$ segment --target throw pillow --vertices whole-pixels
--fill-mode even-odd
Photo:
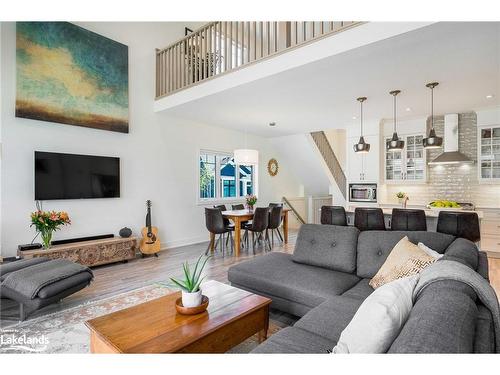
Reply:
[[[433,263],[436,259],[427,254],[405,236],[394,247],[384,263],[377,273],[368,284],[375,289],[387,283],[403,277],[406,277],[420,273],[426,266]]]
[[[431,256],[436,259],[439,259],[445,255],[443,254],[441,254],[434,250],[430,248],[421,242],[419,242],[417,246],[422,250],[428,255]]]
[[[403,278],[387,283],[373,292],[360,306],[349,324],[342,332],[337,344],[333,349],[333,353],[343,354],[352,353],[385,353],[399,334],[410,314],[413,304],[412,298],[414,289],[419,278],[418,274],[414,276]]]

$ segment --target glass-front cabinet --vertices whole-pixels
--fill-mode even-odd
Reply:
[[[413,134],[411,135],[401,135],[399,136],[405,140],[405,147],[402,151],[394,152],[385,150],[385,179],[386,183],[422,183],[426,181],[426,154],[423,145],[424,134]],[[385,143],[389,142],[390,138],[386,138]]]
[[[483,181],[496,181],[500,180],[500,125],[495,127],[483,127],[479,129],[479,146],[478,148],[480,164],[479,173],[479,179]]]

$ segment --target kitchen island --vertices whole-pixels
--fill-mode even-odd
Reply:
[[[349,205],[346,209],[346,213],[347,217],[348,225],[354,225],[354,212],[356,207],[366,207],[381,208],[383,212],[385,221],[386,228],[390,228],[391,224],[392,210],[394,208],[401,208],[401,205]],[[430,209],[424,206],[408,205],[407,208],[410,209],[419,209],[424,210],[426,216],[427,222],[427,227],[428,231],[436,231],[437,225],[437,220],[439,215],[440,209]],[[458,210],[446,210],[444,211],[471,212],[476,212],[478,215],[480,223],[484,215],[482,211],[474,210]]]

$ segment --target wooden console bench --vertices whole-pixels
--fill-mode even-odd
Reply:
[[[117,237],[112,238],[97,240],[77,242],[63,245],[56,245],[46,250],[42,249],[23,251],[18,251],[18,256],[27,259],[37,257],[47,257],[51,259],[67,259],[86,266],[94,266],[133,259],[136,257],[137,238],[133,237],[125,238]]]

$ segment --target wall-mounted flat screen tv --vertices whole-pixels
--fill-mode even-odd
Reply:
[[[115,198],[120,196],[120,159],[115,157],[107,157],[58,153],[35,151],[35,200],[81,199],[92,198]]]

